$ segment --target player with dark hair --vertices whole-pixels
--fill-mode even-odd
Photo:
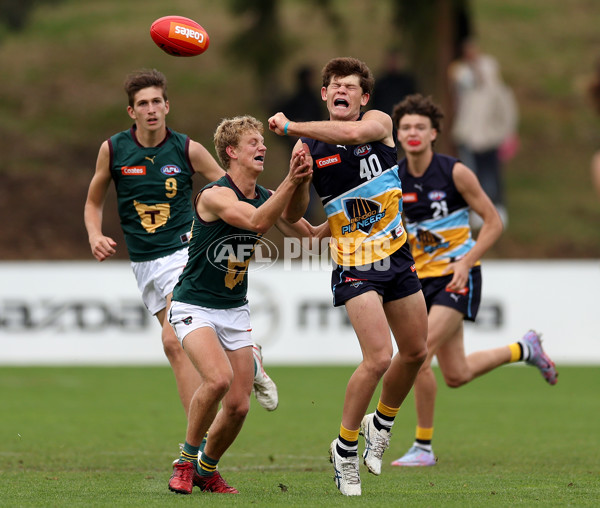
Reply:
[[[171,293],[188,258],[188,245],[193,216],[193,209],[191,199],[193,178],[197,173],[209,181],[217,180],[225,173],[207,150],[199,143],[167,127],[166,119],[170,106],[167,96],[167,81],[162,73],[154,69],[137,71],[127,76],[124,87],[128,97],[127,113],[135,123],[131,128],[116,134],[101,144],[97,160],[95,172],[89,187],[84,213],[84,218],[92,252],[97,261],[103,261],[116,254],[116,241],[102,233],[103,207],[111,180],[115,183],[119,214],[133,271],[145,305],[161,324],[164,350],[173,370],[181,401],[187,416],[191,399],[201,380],[178,341],[171,326],[165,318],[171,299]],[[255,393],[260,404],[270,411],[277,407],[278,397],[276,385],[263,370],[261,350],[257,345],[254,350],[255,358]]]
[[[402,223],[402,194],[397,164],[397,154],[390,115],[378,110],[360,111],[368,103],[374,84],[372,73],[365,63],[353,58],[334,58],[323,68],[321,96],[329,111],[329,121],[295,122],[280,112],[269,119],[269,128],[278,134],[302,137],[298,144],[306,143],[313,159],[313,184],[324,206],[331,232],[331,252],[335,265],[332,276],[334,306],[344,305],[358,338],[364,358],[348,381],[339,434],[330,445],[330,457],[334,467],[336,484],[341,494],[361,495],[358,452],[358,438],[361,430],[365,438],[364,462],[372,474],[380,475],[383,454],[389,445],[391,427],[402,403],[412,387],[416,375],[426,356],[427,319],[425,303]],[[300,185],[284,216],[290,220],[298,219],[305,212],[309,194],[309,181]],[[383,381],[381,394],[375,413],[365,415],[379,381]],[[399,352],[394,356],[390,328]]]
[[[463,321],[475,321],[480,301],[482,285],[480,259],[500,236],[503,228],[501,219],[492,202],[483,190],[475,174],[457,159],[434,152],[433,146],[441,129],[442,110],[429,98],[416,93],[397,104],[392,115],[398,139],[407,156],[398,165],[403,190],[405,219],[408,237],[427,304],[428,318],[427,358],[415,380],[415,398],[418,422],[415,442],[406,454],[391,464],[398,466],[431,466],[437,464],[432,448],[434,408],[437,386],[431,363],[435,355],[447,386],[459,387],[501,365],[522,360],[538,368],[546,381],[552,385],[557,382],[557,373],[553,363],[543,351],[538,333],[530,331],[520,340],[505,346],[465,355]],[[475,242],[469,226],[469,213],[471,209],[482,217],[483,223]]]
[[[189,252],[189,260],[174,290],[169,319],[185,352],[203,381],[192,397],[184,446],[169,483],[169,489],[177,493],[190,494],[194,485],[205,491],[221,493],[239,493],[228,485],[217,470],[218,462],[240,432],[248,410],[253,380],[252,342],[249,306],[246,298],[248,283],[247,275],[248,265],[263,234],[276,224],[285,234],[309,237],[325,231],[325,226],[314,228],[304,220],[290,226],[280,216],[296,188],[312,171],[309,158],[302,147],[293,152],[288,175],[273,193],[256,183],[264,168],[265,148],[262,123],[249,115],[222,120],[214,135],[216,151],[228,174],[203,188],[195,199],[195,218]],[[205,448],[200,447],[210,426],[210,433]]]

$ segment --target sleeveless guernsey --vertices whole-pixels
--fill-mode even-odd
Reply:
[[[469,223],[469,206],[455,187],[452,175],[454,166],[458,160],[452,157],[434,153],[430,166],[421,177],[414,177],[408,171],[406,158],[399,162],[399,172],[403,185],[404,210],[408,235],[419,278],[442,276],[448,264],[465,255],[474,244]],[[474,266],[480,265],[479,260]]]
[[[168,255],[187,246],[191,224],[193,219],[193,209],[191,201],[193,169],[188,155],[189,137],[169,129],[163,142],[155,147],[142,147],[136,139],[135,126],[112,136],[109,140],[111,175],[115,185],[120,219],[131,261],[147,261]]]
[[[173,300],[199,306],[217,309],[235,308],[247,304],[247,272],[249,263],[262,234],[232,226],[220,219],[212,222],[205,222],[195,213],[189,249],[189,259],[173,292]],[[249,203],[257,208],[269,198],[270,191],[257,184],[255,198],[249,199],[244,196],[231,179],[228,174],[204,187],[196,197],[198,200],[201,192],[213,186],[229,187],[234,190],[239,200]]]
[[[313,184],[324,206],[331,231],[330,247],[333,260],[340,266],[358,266],[376,262],[389,256],[399,249],[406,241],[406,235],[402,223],[402,189],[398,171],[396,149],[379,142],[372,142],[359,145],[334,145],[308,138],[301,139],[308,144],[313,160]]]

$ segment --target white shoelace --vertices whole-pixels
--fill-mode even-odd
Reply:
[[[389,446],[390,441],[391,433],[383,431],[379,431],[375,430],[374,435],[375,433],[374,443],[372,443],[372,447],[373,453],[377,459],[381,459],[385,451]]]
[[[342,474],[344,479],[350,484],[360,484],[359,467],[358,461],[346,460],[342,460],[341,463]]]

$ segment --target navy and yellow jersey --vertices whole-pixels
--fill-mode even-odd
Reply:
[[[313,160],[313,184],[324,206],[331,232],[330,248],[333,260],[340,266],[358,266],[376,262],[386,258],[399,249],[406,241],[406,235],[402,223],[402,189],[398,173],[396,149],[379,142],[372,142],[359,145],[333,145],[307,138],[301,138],[309,147]]]
[[[235,227],[220,219],[210,222],[203,221],[196,213],[189,248],[189,259],[173,292],[173,300],[209,308],[222,309],[239,307],[247,303],[247,268],[262,234]],[[251,199],[246,198],[231,179],[228,174],[204,187],[195,198],[197,202],[202,191],[213,186],[229,187],[234,190],[239,200],[249,203],[257,208],[269,198],[271,192],[260,185],[256,185],[256,197]]]
[[[164,141],[156,147],[143,147],[137,140],[134,127],[116,134],[108,140],[110,152],[110,171],[116,190],[119,216],[131,261],[146,261],[165,256],[187,246],[193,216],[192,195],[192,177],[194,172],[188,154],[190,140],[187,136],[168,129]]]
[[[399,162],[399,173],[403,186],[403,198],[406,229],[419,278],[437,277],[442,275],[448,264],[464,256],[474,244],[469,223],[469,206],[455,186],[452,175],[454,166],[459,161],[452,157],[434,153],[431,163],[423,175],[419,177],[412,176],[408,171],[406,158]]]

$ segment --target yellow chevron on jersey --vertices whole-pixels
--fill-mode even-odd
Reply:
[[[417,226],[413,224],[407,224],[408,239],[415,262],[415,267],[420,278],[431,277],[437,277],[451,273],[446,271],[450,263],[459,259],[469,251],[463,247],[470,244],[471,238],[469,225],[459,226],[446,229],[435,228],[431,229],[424,227],[422,223]],[[479,260],[474,266],[480,265]]]
[[[469,220],[469,205],[454,184],[453,171],[458,159],[449,156],[434,153],[431,162],[423,175],[415,176],[409,172],[406,157],[399,162],[399,174],[405,196],[410,197],[404,201],[405,225],[419,278],[436,277],[453,273],[448,265],[462,258],[473,248],[475,241],[471,235]]]
[[[402,224],[401,215],[402,191],[395,167],[385,172],[378,177],[345,192],[325,205],[325,209],[331,231],[330,247],[333,260],[340,266],[358,266],[377,262],[391,255],[405,243],[407,235]]]

